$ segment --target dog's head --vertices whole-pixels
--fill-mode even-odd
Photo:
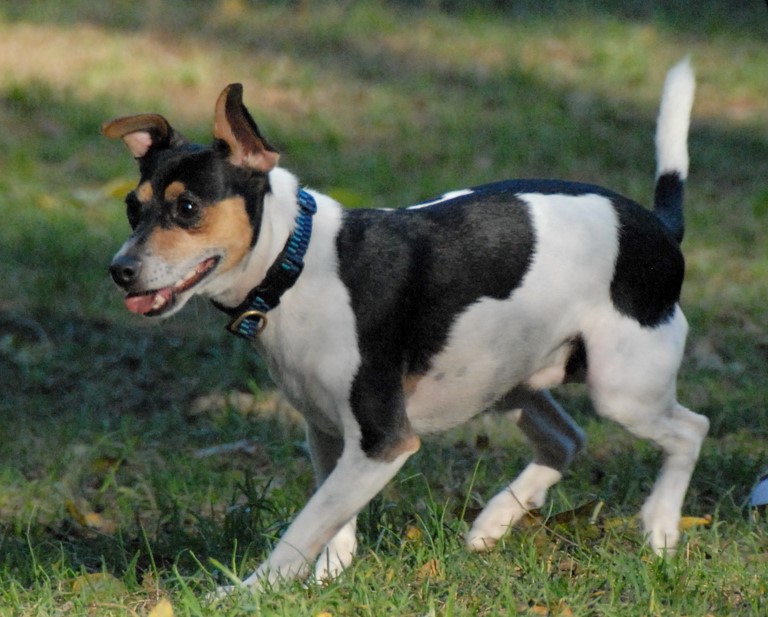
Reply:
[[[112,261],[110,271],[114,281],[126,291],[125,304],[131,312],[148,316],[169,315],[179,310],[195,293],[216,296],[216,281],[241,263],[258,239],[265,196],[270,189],[268,173],[277,165],[279,154],[265,140],[242,102],[242,85],[233,83],[224,90],[216,103],[213,146],[205,147],[189,143],[159,114],[146,114],[121,118],[104,124],[101,131],[110,138],[121,138],[139,164],[140,178],[138,186],[126,196],[127,217],[133,232]]]

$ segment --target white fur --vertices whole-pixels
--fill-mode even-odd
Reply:
[[[412,210],[425,208],[463,196],[472,194],[474,192],[470,189],[461,189],[446,193],[439,198],[431,201],[411,206],[406,209]]]
[[[687,178],[689,163],[687,141],[691,112],[695,90],[695,76],[689,60],[687,57],[668,72],[663,90],[657,123],[656,136],[657,177],[667,172],[679,172],[682,179]]]

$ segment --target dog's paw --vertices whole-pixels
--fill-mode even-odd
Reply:
[[[350,523],[344,526],[329,543],[324,549],[317,560],[314,575],[316,581],[321,583],[333,580],[341,574],[351,563],[356,552],[357,545],[355,528],[354,524]]]
[[[330,582],[339,576],[352,562],[352,554],[349,554],[348,558],[343,559],[337,554],[331,555],[325,550],[317,561],[314,576],[316,582],[321,583]]]
[[[671,512],[656,500],[651,500],[643,507],[641,514],[646,540],[657,555],[662,556],[674,553],[680,537],[679,525],[680,517],[677,512]]]
[[[467,534],[466,541],[466,545],[469,550],[475,552],[487,552],[492,550],[498,542],[498,538],[483,535],[482,533],[478,533],[473,529]]]
[[[475,521],[466,537],[466,544],[469,550],[476,552],[485,552],[493,549],[498,541],[517,520],[525,513],[525,509],[509,490],[504,490],[491,499]]]
[[[212,605],[217,605],[227,600],[237,594],[248,590],[248,588],[241,585],[228,585],[217,587],[214,591],[207,593],[205,597],[208,603]]]
[[[646,537],[647,541],[656,554],[662,557],[672,555],[675,551],[680,537],[680,533],[676,524],[674,528],[666,527],[656,527],[650,529],[646,528]]]

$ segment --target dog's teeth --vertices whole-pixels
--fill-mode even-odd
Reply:
[[[194,269],[182,278],[175,286],[178,289],[183,287],[189,282],[195,279],[198,274],[197,269]]]
[[[154,301],[151,310],[156,310],[163,306],[164,305],[166,301],[164,297],[160,294],[157,294],[154,299]]]

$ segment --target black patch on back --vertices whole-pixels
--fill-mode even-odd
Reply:
[[[351,406],[363,430],[362,443],[363,450],[372,455],[396,443],[407,427],[402,396],[402,380],[405,374],[422,374],[428,371],[433,356],[446,344],[449,331],[458,315],[482,298],[506,299],[520,285],[529,268],[535,248],[535,239],[527,205],[506,191],[481,191],[426,208],[389,211],[363,210],[347,211],[337,239],[340,277],[348,289],[356,319],[362,363],[352,388]]]
[[[654,214],[626,198],[614,198],[613,203],[619,224],[618,236],[619,249],[610,290],[612,301],[617,311],[636,320],[644,327],[655,327],[671,318],[679,299],[684,273],[684,260],[677,241]]]

